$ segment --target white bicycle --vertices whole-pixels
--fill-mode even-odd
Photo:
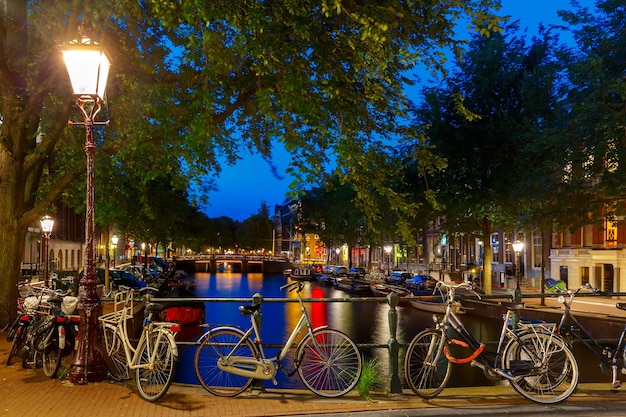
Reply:
[[[176,335],[180,330],[179,323],[152,321],[152,314],[158,315],[163,309],[162,305],[150,301],[150,290],[158,291],[151,287],[142,288],[139,292],[145,292],[144,298],[145,302],[143,328],[137,347],[132,346],[128,333],[127,322],[133,318],[134,310],[134,289],[120,287],[114,298],[114,311],[99,317],[101,324],[101,335],[106,364],[111,378],[118,381],[130,378],[130,372],[135,371],[135,378],[138,390],[142,398],[150,402],[157,401],[166,393],[172,383],[178,359],[178,351],[175,340]]]

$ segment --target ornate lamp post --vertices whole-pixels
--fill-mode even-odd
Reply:
[[[515,241],[512,245],[515,253],[516,271],[516,287],[514,291],[513,298],[513,302],[520,303],[522,299],[521,295],[520,282],[520,271],[521,257],[518,263],[518,259],[524,247],[524,243],[519,241]],[[512,317],[513,328],[516,329],[519,319],[519,313],[515,312]]]
[[[113,253],[113,268],[117,267],[116,266],[116,262],[115,257],[116,259],[116,254],[117,246],[119,239],[117,235],[113,235],[111,238]]]
[[[42,255],[42,260],[44,264],[44,285],[49,288],[49,270],[48,247],[49,239],[53,229],[54,225],[54,219],[48,215],[44,215],[40,220],[41,228],[43,234],[44,240],[44,247]]]
[[[515,241],[512,245],[515,253],[516,259],[516,302],[518,302],[521,300],[520,277],[520,271],[521,257],[518,263],[518,259],[524,247],[524,243],[519,241]]]
[[[386,245],[384,248],[384,250],[387,255],[387,276],[389,276],[390,272],[390,266],[389,268],[390,262],[390,255],[392,248],[390,245]]]
[[[79,311],[80,315],[80,335],[76,355],[69,376],[70,381],[75,384],[103,381],[107,376],[106,366],[101,352],[98,331],[98,317],[103,310],[97,291],[98,280],[96,270],[94,197],[95,179],[94,171],[95,143],[93,136],[93,124],[108,124],[108,122],[95,122],[94,118],[100,112],[110,66],[110,60],[101,45],[82,35],[81,39],[59,46],[63,55],[74,93],[77,97],[77,104],[85,122],[76,123],[69,121],[70,125],[85,125],[86,137],[85,145],[86,161],[86,241],[84,259],[84,272],[81,284]]]

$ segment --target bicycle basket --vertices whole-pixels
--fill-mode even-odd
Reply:
[[[63,312],[67,315],[69,315],[73,314],[76,309],[77,306],[79,301],[78,297],[70,296],[65,296],[64,298],[63,296],[62,308]]]
[[[39,298],[36,296],[29,296],[24,299],[24,301],[23,306],[26,311],[33,311],[38,309],[39,305]]]

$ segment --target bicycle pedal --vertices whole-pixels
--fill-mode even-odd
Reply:
[[[495,374],[505,379],[509,380],[513,380],[513,381],[518,379],[522,377],[518,376],[517,376],[512,373],[508,370],[504,369],[494,368],[493,371]]]

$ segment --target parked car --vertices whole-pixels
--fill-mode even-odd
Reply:
[[[145,282],[137,278],[133,275],[129,273],[122,270],[116,269],[109,269],[109,278],[113,288],[116,288],[121,285],[129,287],[138,290],[148,285]],[[101,284],[104,284],[105,280],[105,270],[99,267],[96,271],[97,276]],[[79,279],[82,279],[83,275],[83,270],[79,274]]]
[[[335,277],[337,277],[339,275],[347,275],[348,271],[346,267],[342,266],[335,266],[332,271],[332,275]]]
[[[335,266],[333,265],[325,265],[322,272],[323,274],[332,275],[332,273],[334,269]]]
[[[433,291],[438,281],[430,275],[416,275],[404,281],[404,286],[412,290],[422,290]]]
[[[120,270],[114,269],[110,269],[109,272],[110,279],[115,287],[124,286],[132,288],[137,290],[147,286],[146,282],[139,279],[133,275],[127,272]]]
[[[393,271],[389,274],[391,275],[385,279],[386,282],[392,284],[399,285],[403,285],[406,280],[412,278],[412,274],[406,271]]]
[[[354,267],[349,269],[348,275],[349,275],[356,278],[364,278],[366,274],[366,272],[365,268],[359,267]]]

